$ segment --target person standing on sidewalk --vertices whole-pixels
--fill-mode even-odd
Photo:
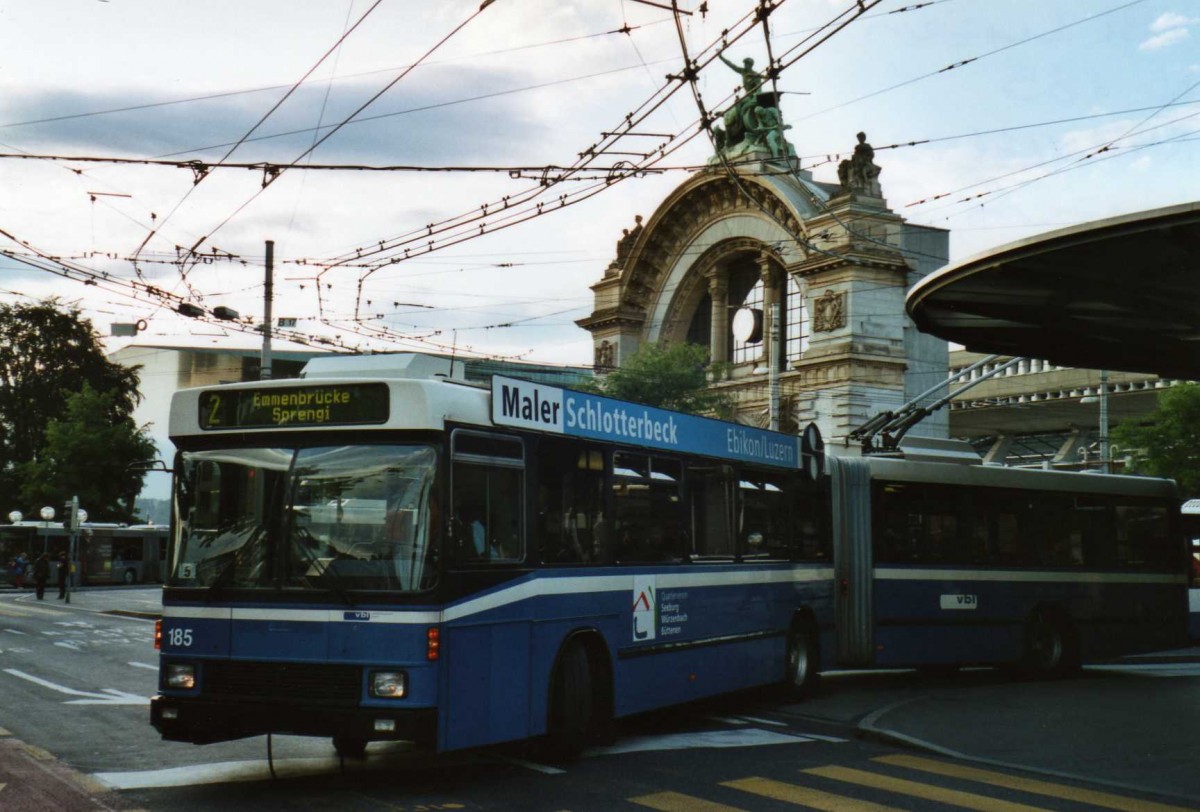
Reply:
[[[65,599],[66,595],[66,588],[69,569],[66,552],[60,554],[57,566],[57,583],[59,592],[58,599]]]
[[[35,584],[36,596],[36,600],[43,600],[47,581],[49,577],[50,567],[48,555],[44,553],[38,557],[33,566],[33,572]]]
[[[21,590],[24,586],[24,578],[28,568],[28,558],[24,553],[20,553],[15,560],[13,570],[13,582],[16,589]]]

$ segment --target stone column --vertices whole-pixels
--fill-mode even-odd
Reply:
[[[728,293],[728,272],[722,268],[713,268],[708,274],[708,287],[711,298],[711,316],[710,353],[712,362],[725,362],[730,360],[728,340],[729,332]]]
[[[768,369],[776,368],[778,348],[772,341],[772,332],[775,309],[782,301],[780,293],[781,273],[768,254],[762,253],[757,260],[763,287],[763,317],[762,362]],[[784,321],[785,317],[780,307],[780,323],[778,327],[780,337],[785,333]]]

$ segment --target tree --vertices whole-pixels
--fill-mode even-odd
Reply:
[[[734,410],[733,400],[726,393],[709,388],[708,373],[710,369],[708,348],[694,344],[676,344],[664,347],[654,343],[646,343],[619,367],[602,378],[583,388],[594,393],[651,406],[665,408],[689,413],[731,417]]]
[[[1174,478],[1186,496],[1200,496],[1200,384],[1187,383],[1175,385],[1159,393],[1156,410],[1143,419],[1127,421],[1114,428],[1113,441],[1133,457],[1132,469],[1137,473]]]
[[[52,299],[34,304],[0,304],[0,493],[13,498],[29,484],[27,465],[41,461],[50,424],[66,418],[71,395],[90,385],[93,393],[111,396],[104,406],[104,415],[111,425],[126,423],[132,428],[132,411],[140,399],[137,370],[113,363],[106,358],[97,333],[77,308],[63,306],[58,300]],[[55,493],[51,505],[57,505],[73,494]],[[56,464],[70,468],[74,463],[65,458]],[[88,482],[88,474],[71,480]],[[105,518],[101,512],[92,513],[95,518]]]
[[[98,393],[85,383],[83,391],[69,396],[66,415],[61,419],[52,421],[46,429],[46,441],[37,460],[20,466],[23,482],[20,494],[24,504],[54,504],[67,496],[76,496],[93,517],[126,522],[134,520],[133,502],[142,486],[142,472],[130,469],[130,463],[153,458],[157,448],[146,433],[122,416],[117,393]]]

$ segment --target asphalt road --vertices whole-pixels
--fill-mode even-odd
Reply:
[[[326,741],[283,736],[272,740],[270,762],[265,737],[202,747],[161,741],[148,723],[148,701],[156,682],[152,616],[157,612],[158,590],[110,588],[76,592],[71,604],[0,592],[0,809],[27,812],[43,810],[425,809],[566,809],[768,810],[806,804],[811,808],[924,810],[945,808],[1086,810],[1100,808],[1137,810],[1200,809],[1200,660],[1192,650],[1153,661],[1090,669],[1077,679],[1059,682],[1014,682],[997,672],[981,668],[934,680],[909,672],[827,674],[819,697],[787,706],[762,695],[743,695],[628,720],[613,743],[564,768],[531,762],[519,746],[439,756],[415,753],[403,746],[372,745],[366,762],[338,762]]]

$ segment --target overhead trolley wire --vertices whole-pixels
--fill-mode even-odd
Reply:
[[[341,45],[384,0],[376,0],[301,77],[269,108],[249,130],[233,143],[221,158],[216,161],[216,165],[222,164],[272,115],[277,111],[324,61],[338,49]],[[179,201],[147,236],[132,255],[136,258],[158,231],[164,226],[186,201],[199,184],[206,178],[211,169],[199,164],[192,185]],[[201,237],[192,247],[193,251],[210,236],[211,234]]]
[[[324,135],[288,164],[280,168],[278,172],[264,176],[261,188],[192,246],[193,251],[227,224],[257,198],[285,171],[293,167],[313,152],[410,73],[443,45],[474,20],[496,0],[483,0],[480,7],[439,40],[411,65],[405,69]]]
[[[955,62],[936,70],[923,74],[809,114],[799,120],[804,121],[892,91],[978,62],[984,59],[1074,27],[1106,16],[1142,3],[1147,0],[1132,0],[1123,4],[1048,30],[989,51]]]

